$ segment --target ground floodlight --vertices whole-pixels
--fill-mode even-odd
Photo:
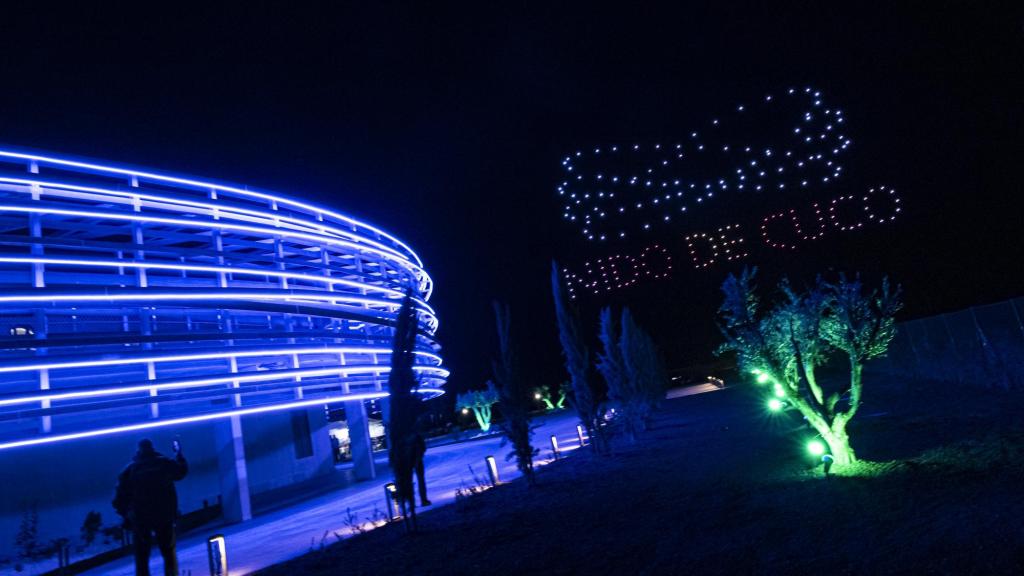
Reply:
[[[823,464],[824,474],[827,480],[829,476],[830,470],[834,462],[834,458],[831,454],[826,454],[821,457]]]
[[[760,384],[763,384],[768,382],[770,378],[767,373],[758,373],[756,381]]]
[[[817,440],[812,440],[807,444],[807,448],[810,453],[815,456],[822,456],[826,451],[826,447],[821,441]]]
[[[773,398],[768,401],[767,405],[769,410],[775,412],[780,411],[783,407],[783,402],[776,398]]]
[[[777,397],[781,398],[786,396],[786,394],[784,389],[781,384],[776,383],[774,386],[774,393]]]

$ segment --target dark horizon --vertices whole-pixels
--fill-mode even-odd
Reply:
[[[832,237],[796,258],[760,253],[746,263],[761,266],[767,279],[789,274],[797,282],[831,270],[863,273],[871,281],[886,273],[907,289],[903,320],[1004,299],[1024,293],[1017,178],[1024,93],[1021,14],[993,10],[886,8],[868,12],[814,7],[782,13],[762,8],[653,8],[577,11],[547,7],[507,8],[501,13],[391,6],[374,12],[195,13],[67,11],[58,16],[10,13],[3,30],[5,79],[0,137],[7,144],[234,182],[320,203],[375,224],[405,241],[421,255],[436,284],[434,300],[453,391],[479,386],[487,379],[496,345],[490,300],[509,301],[527,361],[540,383],[555,384],[563,379],[549,291],[549,267],[553,257],[568,264],[602,252],[561,221],[557,192],[562,157],[578,149],[627,142],[670,142],[736,105],[791,86],[814,86],[849,117],[854,145],[848,164],[857,181],[891,184],[903,196],[904,214],[884,232],[867,231]],[[708,360],[717,337],[713,323],[719,284],[732,265],[706,271],[680,270],[673,280],[581,302],[592,325],[599,305],[629,305],[655,334],[674,366]]]

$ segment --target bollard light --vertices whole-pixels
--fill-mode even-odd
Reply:
[[[559,456],[559,451],[558,444],[556,436],[553,433],[550,438],[551,445],[555,460],[557,460]]]
[[[397,487],[392,481],[384,485],[388,520],[390,523],[401,517],[401,513],[398,501]]]
[[[491,482],[492,486],[497,486],[500,482],[497,469],[496,462],[493,456],[487,456],[485,460],[488,472]]]
[[[209,566],[211,576],[228,576],[228,567],[226,553],[226,545],[224,536],[221,534],[217,534],[208,538],[207,543],[207,547]]]
[[[585,445],[584,434],[583,426],[579,424],[577,424],[576,428],[579,440],[579,443],[581,447]]]

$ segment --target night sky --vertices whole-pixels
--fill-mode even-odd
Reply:
[[[582,259],[643,248],[642,237],[601,245],[582,241],[578,228],[564,223],[556,190],[567,153],[611,144],[673,142],[742,104],[791,87],[812,86],[845,114],[854,146],[844,161],[851,187],[832,187],[822,198],[859,190],[860,183],[887,184],[900,191],[904,209],[897,221],[881,228],[831,236],[796,254],[777,255],[759,248],[746,262],[763,267],[765,283],[785,273],[799,282],[823,271],[861,271],[871,281],[886,273],[906,287],[906,319],[1024,294],[1021,181],[1024,164],[1024,23],[1019,10],[941,8],[931,4],[851,10],[806,4],[797,9],[634,5],[598,10],[588,3],[554,8],[540,2],[495,8],[488,3],[443,9],[431,3],[317,10],[133,11],[4,12],[0,25],[0,142],[13,146],[59,152],[236,182],[320,202],[379,225],[415,247],[434,279],[441,340],[456,390],[483,384],[496,346],[490,300],[510,302],[525,357],[539,383],[557,383],[562,376],[548,278],[552,257],[570,265]],[[675,248],[673,279],[580,301],[590,323],[600,305],[629,305],[660,342],[672,367],[708,361],[717,339],[713,321],[721,279],[736,265],[695,271]],[[717,216],[679,228],[678,233],[717,228],[729,219],[791,206],[791,198],[782,195],[749,202],[738,196],[723,199]]]

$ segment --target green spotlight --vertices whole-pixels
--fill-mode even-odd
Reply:
[[[815,456],[822,456],[826,450],[825,445],[821,441],[817,440],[812,440],[807,444],[807,448],[810,453]]]
[[[758,383],[763,384],[769,381],[770,377],[765,373],[759,373],[756,379]]]
[[[783,402],[776,398],[773,398],[768,401],[767,405],[769,410],[775,412],[780,411],[783,407]]]
[[[778,383],[775,383],[774,388],[774,393],[777,397],[782,398],[786,396],[784,388]]]

